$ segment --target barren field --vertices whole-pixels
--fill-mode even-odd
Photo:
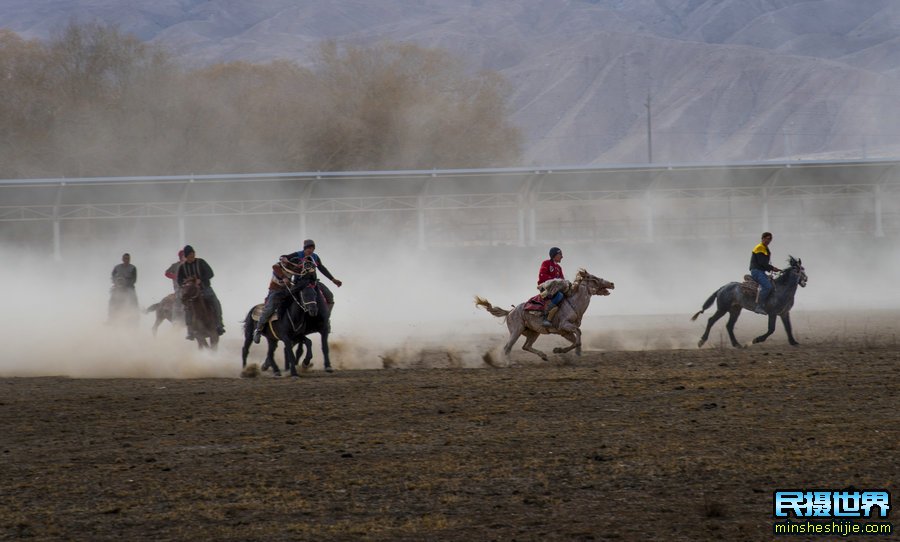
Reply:
[[[392,369],[354,369],[347,349],[335,352],[336,373],[313,371],[298,378],[134,379],[0,378],[0,538],[103,540],[772,540],[772,492],[792,488],[887,488],[897,500],[898,466],[898,313],[882,312],[836,317],[797,314],[793,323],[802,347],[789,347],[780,327],[767,343],[740,350],[719,347],[724,321],[717,325],[707,348],[693,349],[703,325],[662,317],[591,321],[585,356],[558,358],[547,365],[517,352],[512,366],[459,363],[433,343],[402,361],[375,352],[351,354],[376,358]],[[761,330],[760,320],[744,319],[737,334],[746,343]],[[484,350],[503,342],[501,330],[476,340]],[[542,338],[536,345],[548,351],[555,343]]]

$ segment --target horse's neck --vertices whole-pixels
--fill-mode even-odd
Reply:
[[[586,311],[589,305],[591,296],[587,286],[583,284],[579,284],[574,293],[568,298],[571,305],[578,318],[580,319]]]
[[[800,277],[798,272],[791,269],[787,272],[787,278],[781,283],[776,282],[777,289],[776,290],[776,295],[778,300],[778,304],[780,305],[793,298],[798,287]]]

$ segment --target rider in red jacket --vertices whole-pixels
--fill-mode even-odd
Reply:
[[[561,249],[557,247],[552,247],[549,252],[550,259],[544,261],[541,265],[538,278],[538,285],[552,279],[564,279],[564,275],[560,263],[563,257]],[[543,314],[543,322],[544,328],[553,326],[549,319],[549,312],[563,300],[564,296],[563,292],[558,292],[549,302],[545,307]]]

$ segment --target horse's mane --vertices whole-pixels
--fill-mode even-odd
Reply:
[[[578,288],[585,278],[591,275],[583,268],[579,268],[576,274],[575,278],[572,283],[572,288]]]
[[[787,282],[791,274],[798,272],[794,267],[794,263],[798,261],[791,256],[787,261],[788,265],[781,273],[773,282],[776,284],[783,284]]]

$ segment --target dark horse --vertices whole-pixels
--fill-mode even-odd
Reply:
[[[789,256],[789,267],[773,281],[773,289],[764,307],[768,316],[768,328],[767,333],[754,338],[753,344],[763,342],[775,331],[776,317],[780,316],[789,339],[789,343],[795,346],[799,345],[793,335],[789,313],[794,303],[794,299],[798,286],[805,288],[808,278],[800,259]],[[697,345],[701,348],[708,339],[711,328],[726,313],[731,314],[726,326],[732,345],[737,348],[744,347],[735,338],[734,327],[742,308],[752,312],[756,304],[756,292],[742,287],[741,283],[731,282],[721,287],[709,297],[703,305],[702,310],[692,316],[693,321],[716,301],[718,309],[709,319],[704,333]]]
[[[295,287],[291,290],[291,300],[287,307],[279,307],[277,319],[270,320],[264,328],[263,334],[268,344],[267,356],[262,368],[272,367],[276,376],[281,376],[277,364],[274,360],[274,352],[280,339],[284,344],[285,370],[290,372],[291,376],[297,376],[297,357],[306,346],[306,355],[302,363],[302,369],[311,367],[312,350],[310,341],[306,336],[315,332],[321,334],[325,371],[332,372],[329,354],[328,337],[330,330],[328,313],[318,310],[326,302],[313,283],[307,286]],[[242,351],[242,363],[245,367],[257,320],[253,317],[255,306],[248,313],[244,321],[244,333],[245,339]],[[293,353],[294,345],[298,345],[297,355]]]
[[[197,281],[189,280],[182,285],[181,296],[183,304],[186,310],[191,310],[193,314],[190,329],[198,344],[200,349],[208,347],[215,350],[219,340],[219,335],[217,331],[217,319],[215,311],[212,305],[202,294],[202,287]]]

